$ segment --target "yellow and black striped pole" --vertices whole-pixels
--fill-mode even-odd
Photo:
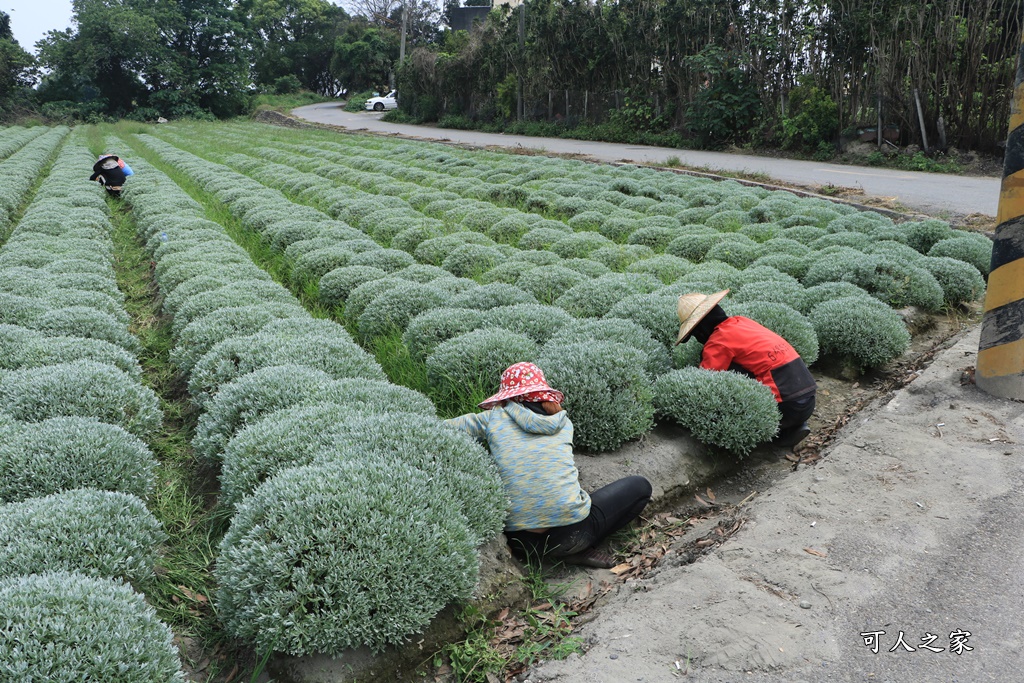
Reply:
[[[1004,172],[992,258],[975,376],[977,385],[986,392],[1000,397],[1024,399],[1024,36],[1018,60],[1004,164]]]

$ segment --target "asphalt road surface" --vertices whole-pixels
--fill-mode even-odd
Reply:
[[[831,185],[860,188],[869,196],[892,198],[909,209],[936,216],[981,214],[996,216],[1001,180],[997,178],[924,173],[715,152],[685,150],[611,143],[488,133],[413,125],[385,123],[379,120],[382,114],[371,112],[349,113],[339,103],[322,103],[298,108],[291,113],[296,117],[310,121],[379,133],[395,133],[406,137],[457,142],[480,146],[522,147],[560,154],[581,154],[603,161],[625,161],[643,163],[663,163],[671,157],[677,157],[684,166],[710,171],[726,171],[765,174],[784,184],[811,186]]]

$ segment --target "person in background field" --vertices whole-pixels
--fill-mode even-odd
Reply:
[[[568,563],[603,568],[614,567],[614,559],[594,546],[639,516],[651,499],[652,485],[643,477],[630,475],[589,494],[580,487],[572,449],[573,425],[562,405],[564,394],[548,386],[540,367],[526,362],[512,365],[502,373],[499,392],[479,404],[484,411],[449,419],[444,423],[486,441],[497,463],[505,490],[511,501],[511,509],[504,527],[511,547],[520,554],[553,557]]]
[[[779,433],[771,443],[776,446],[793,447],[811,433],[807,421],[815,408],[816,382],[801,357],[785,339],[751,319],[740,316],[728,316],[718,304],[729,293],[728,289],[711,295],[692,293],[679,297],[677,311],[681,325],[677,344],[687,342],[691,336],[704,345],[700,367],[711,370],[735,370],[752,377],[771,389],[777,402],[781,418]]]
[[[115,155],[109,154],[101,154],[93,167],[93,173],[90,177],[90,181],[98,181],[112,195],[119,196],[127,177],[133,175],[133,171],[128,164]]]

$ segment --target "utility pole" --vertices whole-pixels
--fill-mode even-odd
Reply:
[[[1019,54],[1004,163],[1004,173],[999,204],[998,225],[996,229],[975,376],[977,386],[991,395],[1024,400],[1024,36],[1022,46]]]
[[[402,7],[402,17],[400,51],[399,62],[400,67],[404,62],[406,50],[407,28],[407,19],[408,15],[407,6],[407,0],[403,0]]]
[[[517,119],[522,122],[525,118],[524,85],[524,79],[522,71],[525,60],[525,18],[526,2],[523,0],[519,6],[518,38],[519,56],[517,99]]]

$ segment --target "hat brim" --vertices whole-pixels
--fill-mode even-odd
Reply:
[[[556,402],[560,403],[564,401],[564,394],[561,392],[552,388],[546,384],[541,385],[534,385],[523,387],[517,387],[512,389],[501,391],[479,403],[478,406],[482,408],[487,408],[499,402],[524,395],[539,392],[551,392],[557,396]]]
[[[689,335],[701,320],[729,293],[730,289],[726,289],[719,292],[707,296],[690,314],[685,321],[682,322],[676,344],[677,345],[683,342],[685,338]]]

